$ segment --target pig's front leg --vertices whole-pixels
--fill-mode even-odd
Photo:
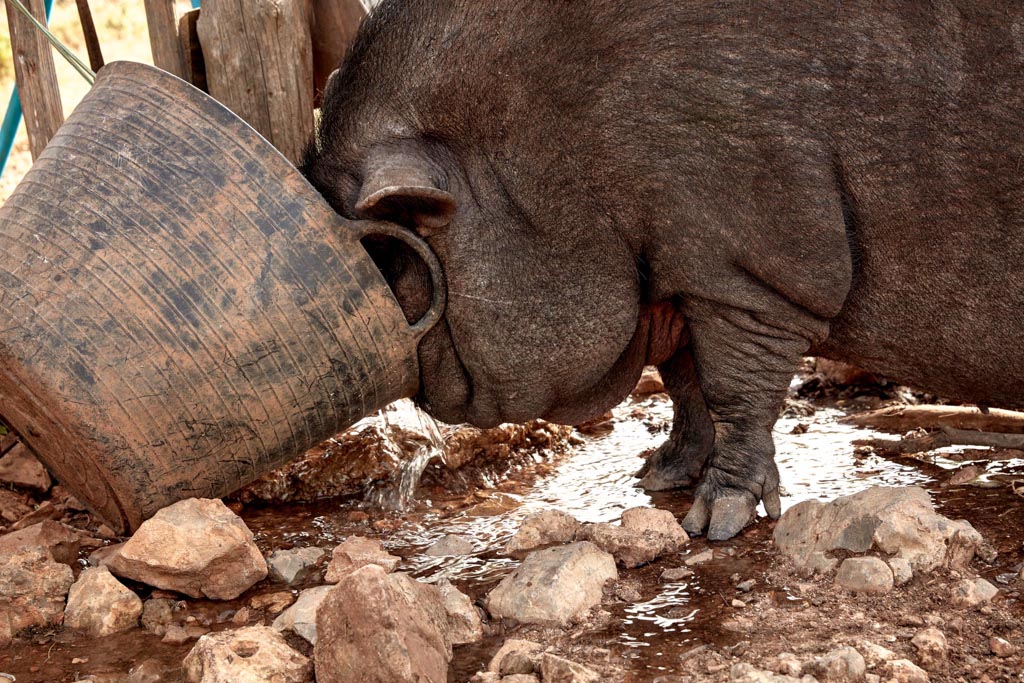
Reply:
[[[688,305],[687,319],[691,327],[696,374],[714,425],[715,442],[691,509],[682,524],[691,535],[706,532],[710,540],[725,540],[735,535],[754,518],[757,503],[763,499],[768,515],[774,519],[780,515],[779,476],[774,459],[775,452],[772,431],[791,379],[810,344],[808,339],[795,330],[782,328],[751,312],[703,301]]]
[[[699,479],[701,471],[713,448],[715,437],[714,426],[703,397],[696,372],[691,347],[687,345],[679,350],[667,361],[658,366],[667,392],[672,400],[674,412],[672,427],[669,437],[648,459],[636,476],[641,477],[639,485],[649,491],[660,491],[694,485]]]

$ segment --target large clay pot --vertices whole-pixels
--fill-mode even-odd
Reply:
[[[0,419],[13,427],[56,477],[116,530],[133,529],[159,509],[181,498],[223,496],[395,399],[412,395],[418,387],[417,341],[441,316],[445,296],[439,264],[425,244],[409,232],[385,223],[348,221],[338,216],[290,163],[243,121],[214,100],[171,75],[146,65],[122,62],[109,64],[0,211]],[[424,318],[410,327],[383,277],[359,241],[372,233],[403,240],[425,260],[433,276],[433,304]]]

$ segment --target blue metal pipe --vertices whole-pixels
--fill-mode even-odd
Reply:
[[[191,0],[191,4],[193,9],[199,9],[201,4],[201,0]]]
[[[16,84],[12,92],[11,98],[0,129],[0,177],[5,170],[22,117],[22,108]],[[47,22],[49,21],[54,0],[45,0],[45,11]],[[192,2],[196,5],[196,0]]]

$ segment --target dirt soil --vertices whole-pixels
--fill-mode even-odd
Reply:
[[[809,498],[828,499],[878,484],[925,486],[944,515],[969,520],[999,552],[991,564],[976,559],[968,572],[985,577],[1001,589],[997,599],[980,609],[952,606],[951,585],[962,576],[944,569],[921,577],[885,596],[856,596],[836,588],[830,578],[801,577],[780,557],[771,541],[773,523],[763,518],[727,543],[693,539],[683,552],[636,569],[620,571],[620,581],[606,588],[605,600],[586,622],[563,630],[491,621],[482,643],[457,647],[448,680],[461,683],[481,670],[506,637],[535,639],[567,657],[604,671],[607,679],[634,682],[728,681],[730,666],[741,661],[769,670],[780,653],[793,653],[805,661],[839,647],[870,641],[917,663],[919,659],[910,639],[925,626],[937,626],[948,639],[949,657],[929,672],[933,682],[1024,682],[1024,577],[1024,502],[1008,482],[1024,478],[1024,459],[987,462],[985,449],[965,449],[895,458],[853,447],[854,439],[877,435],[842,424],[841,417],[892,403],[918,400],[910,391],[874,385],[867,391],[804,383],[795,386],[794,397],[775,431],[787,505]],[[455,458],[462,466],[453,470],[433,461],[416,491],[412,510],[389,513],[366,504],[360,495],[297,504],[257,495],[230,503],[255,533],[263,552],[308,544],[330,548],[353,533],[377,538],[404,560],[399,568],[427,581],[446,576],[478,601],[517,564],[499,551],[528,512],[556,506],[587,522],[616,520],[624,508],[651,504],[683,516],[692,500],[687,492],[646,493],[632,486],[641,457],[666,437],[671,411],[667,396],[629,398],[605,420],[581,433],[511,431],[509,449],[490,443],[475,466],[472,457]],[[161,681],[181,681],[180,662],[194,642],[168,643],[141,629],[95,641],[57,628],[28,634],[0,652],[0,672],[14,675],[20,683],[83,680],[124,681],[126,672],[148,659],[164,671]],[[42,518],[59,519],[82,530],[87,539],[80,565],[96,547],[117,541],[58,487],[45,497],[15,490],[0,490],[0,511],[7,531]],[[283,590],[266,580],[235,601],[180,600],[176,617],[196,633],[273,621],[259,597]],[[470,537],[479,550],[470,556],[437,558],[423,551],[448,532]],[[664,583],[660,574],[711,548],[714,559],[692,566],[693,576]],[[992,636],[1002,637],[1018,648],[1010,657],[998,657],[989,650]],[[962,484],[957,472],[973,465],[980,475]],[[142,599],[166,594],[133,583]],[[516,467],[494,467],[494,461],[512,455]],[[311,647],[296,637],[291,644],[308,654]],[[748,593],[736,586],[751,578],[755,583]],[[464,442],[480,447],[479,439],[463,436]]]

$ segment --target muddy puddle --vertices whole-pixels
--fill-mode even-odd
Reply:
[[[357,498],[305,504],[245,505],[239,511],[264,551],[310,544],[330,548],[353,534],[379,537],[391,552],[404,558],[400,569],[430,582],[445,577],[478,600],[517,564],[500,551],[528,513],[557,507],[585,522],[616,521],[625,508],[653,505],[683,516],[692,500],[685,491],[649,494],[634,486],[641,455],[666,439],[672,408],[666,397],[657,395],[629,400],[616,408],[610,421],[595,432],[581,437],[566,455],[519,469],[512,477],[490,488],[455,496],[440,485],[420,486],[406,512],[385,512]],[[695,538],[680,557],[664,558],[648,566],[621,572],[621,580],[633,588],[634,595],[614,597],[604,607],[607,613],[591,624],[566,636],[574,647],[591,647],[630,670],[629,681],[650,681],[679,671],[689,652],[704,645],[725,651],[745,645],[740,636],[723,628],[739,579],[755,579],[755,591],[765,603],[782,609],[806,607],[807,601],[794,591],[764,580],[772,558],[771,525],[763,518],[732,541],[714,544]],[[944,449],[925,460],[883,457],[855,446],[853,441],[877,435],[839,421],[857,406],[832,406],[780,418],[775,431],[785,507],[809,498],[827,500],[875,485],[920,485],[928,488],[944,515],[970,520],[1001,552],[997,563],[983,572],[993,577],[1006,574],[1024,559],[1024,504],[999,477],[1024,477],[1024,460],[981,461],[984,474],[970,485],[945,486],[952,472],[971,461],[969,449]],[[0,653],[0,672],[16,675],[18,681],[70,681],[89,673],[125,671],[144,658],[155,658],[170,667],[180,661],[192,644],[169,645],[138,629],[98,641],[85,641],[65,632],[41,633]],[[450,681],[461,682],[483,668],[502,640],[515,632],[515,627],[491,623],[483,643],[456,648]],[[238,627],[229,620],[253,595],[281,589],[265,583],[240,600],[227,603],[189,601],[191,620],[213,630]],[[662,584],[660,573],[713,546],[716,556],[685,580]],[[448,533],[469,538],[476,549],[471,556],[432,557],[425,550]],[[272,618],[256,612],[249,623],[269,623]],[[409,467],[424,469],[422,458]]]

